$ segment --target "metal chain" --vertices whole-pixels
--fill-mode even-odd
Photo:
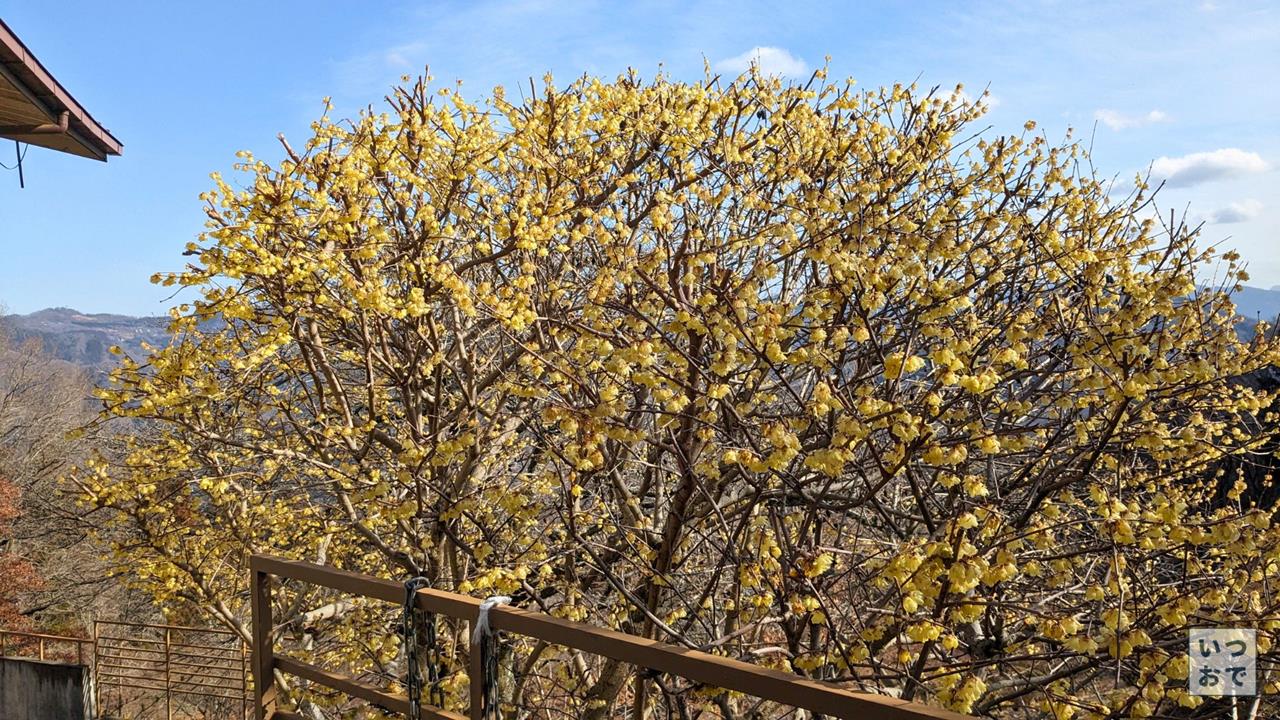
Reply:
[[[483,698],[482,719],[487,720],[501,720],[499,684],[498,680],[499,664],[499,651],[500,638],[498,632],[489,632],[482,637],[480,647],[482,659],[483,675]]]
[[[435,614],[423,611],[417,607],[415,600],[417,591],[431,585],[425,577],[415,577],[405,582],[406,595],[403,609],[401,634],[406,660],[406,688],[409,701],[409,720],[421,720],[421,697],[423,676],[418,664],[419,632],[427,649],[426,670],[429,703],[443,709],[445,701],[441,680],[442,660],[437,635]]]
[[[500,698],[498,676],[499,668],[500,632],[493,628],[489,620],[489,611],[494,607],[509,603],[512,598],[505,596],[491,596],[480,605],[474,627],[472,643],[481,658],[481,717],[485,720],[501,720]]]

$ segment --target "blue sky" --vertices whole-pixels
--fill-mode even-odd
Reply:
[[[853,76],[863,87],[916,79],[923,85],[964,83],[974,96],[989,86],[994,100],[988,119],[994,132],[1017,130],[1030,118],[1055,139],[1074,126],[1077,137],[1092,143],[1095,167],[1126,179],[1150,166],[1169,181],[1160,204],[1206,221],[1205,239],[1240,249],[1258,286],[1280,285],[1280,5],[1262,0],[1111,2],[640,2],[634,3],[513,0],[494,2],[170,2],[5,0],[0,15],[74,96],[125,144],[124,156],[101,164],[33,147],[25,159],[27,188],[19,191],[15,173],[0,172],[0,305],[15,313],[62,305],[88,312],[159,314],[169,306],[168,291],[147,282],[153,272],[181,268],[181,251],[203,226],[198,194],[210,187],[209,172],[230,172],[236,150],[247,149],[266,159],[278,158],[277,132],[301,140],[328,95],[342,115],[379,102],[399,76],[429,65],[439,84],[459,79],[472,99],[502,83],[512,90],[549,70],[563,81],[584,73],[613,75],[631,66],[650,76],[661,67],[678,78],[700,79],[705,61],[730,72],[754,55],[776,73],[803,74],[830,56],[832,77]],[[12,146],[0,143],[0,162],[12,164]]]

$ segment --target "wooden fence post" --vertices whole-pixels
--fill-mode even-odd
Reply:
[[[483,636],[478,642],[472,642],[469,647],[469,672],[470,698],[469,719],[474,720],[484,720],[484,659],[481,651],[484,640]],[[468,628],[468,638],[475,638],[475,627],[477,620],[472,620]]]
[[[252,649],[255,707],[255,720],[266,720],[275,711],[276,697],[274,682],[274,651],[272,635],[271,574],[257,569],[253,571],[252,603],[252,624],[253,644]]]

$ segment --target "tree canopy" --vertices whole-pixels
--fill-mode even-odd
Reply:
[[[514,103],[499,89],[481,106],[420,80],[395,91],[387,111],[313,123],[313,136],[273,165],[243,153],[239,187],[216,176],[191,266],[156,281],[191,289],[173,313],[173,343],[144,358],[126,358],[101,394],[108,416],[136,419],[123,461],[91,461],[73,476],[86,502],[111,509],[132,535],[119,549],[140,582],[165,605],[196,607],[243,631],[247,611],[246,554],[265,551],[395,578],[422,572],[438,587],[477,595],[517,593],[526,606],[881,692],[995,717],[1134,718],[1218,712],[1186,692],[1188,626],[1257,626],[1264,658],[1274,657],[1278,538],[1270,510],[1214,500],[1223,459],[1246,460],[1269,439],[1246,423],[1273,398],[1232,378],[1280,360],[1277,343],[1236,338],[1229,290],[1245,276],[1235,255],[1200,246],[1195,228],[1156,216],[1145,183],[1126,195],[1094,176],[1082,147],[1036,134],[994,135],[975,126],[984,108],[960,94],[900,86],[862,91],[819,74],[802,86],[752,74],[730,82],[583,78],[561,89],[549,80]],[[571,717],[599,717],[653,683],[620,664],[516,646],[527,665],[569,673]],[[397,654],[385,625],[344,661],[373,673]],[[735,703],[666,687],[667,702],[714,703],[722,717],[748,717]],[[547,673],[519,676],[513,703],[543,698]],[[449,688],[463,703],[461,661]]]

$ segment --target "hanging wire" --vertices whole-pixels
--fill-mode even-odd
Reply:
[[[19,164],[22,161],[26,153],[25,149],[22,149],[19,141],[15,140],[15,153],[17,156]],[[11,171],[19,168],[18,163],[11,167],[0,162],[0,168]]]
[[[19,174],[20,188],[25,188],[25,181],[23,169],[23,163],[26,153],[30,146],[29,143],[24,149],[18,140],[14,140],[16,161],[15,165],[11,167],[0,162],[0,168],[7,170],[17,170]]]
[[[402,640],[406,661],[406,686],[409,702],[409,720],[420,720],[423,677],[420,667],[418,649],[422,646],[427,647],[426,674],[429,703],[438,708],[444,708],[445,698],[442,686],[442,664],[437,634],[435,614],[419,609],[415,601],[417,591],[431,585],[425,577],[416,577],[404,582],[406,593],[402,618]]]

